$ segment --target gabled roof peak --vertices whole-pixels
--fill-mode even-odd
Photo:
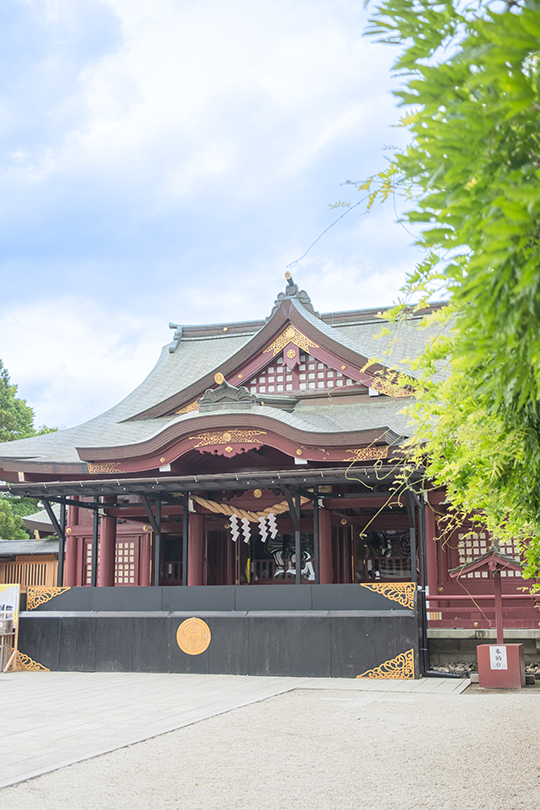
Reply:
[[[320,318],[320,314],[314,310],[310,297],[305,290],[299,290],[299,286],[295,284],[290,271],[284,274],[287,281],[287,285],[284,293],[279,293],[276,299],[272,310],[269,316],[266,320],[270,320],[274,315],[285,300],[295,299],[312,314],[318,318]]]

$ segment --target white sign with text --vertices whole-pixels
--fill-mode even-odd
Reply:
[[[507,655],[507,651],[505,646],[490,646],[490,666],[492,670],[508,670]]]

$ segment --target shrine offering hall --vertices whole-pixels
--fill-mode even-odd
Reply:
[[[418,327],[424,309],[379,338],[382,322],[373,309],[320,315],[290,277],[266,321],[174,327],[174,335],[146,380],[116,407],[76,428],[0,445],[0,476],[8,482],[2,489],[43,502],[60,539],[56,586],[24,583],[18,648],[33,665],[54,670],[119,670],[350,677],[415,678],[429,668],[427,626],[490,626],[492,585],[486,572],[467,574],[466,586],[448,571],[487,551],[491,543],[483,533],[445,532],[445,493],[426,492],[421,470],[404,470],[402,446],[410,434],[405,409],[415,381],[406,359],[419,353],[432,333]],[[505,626],[528,627],[537,617],[531,597],[520,592],[520,573],[514,565],[502,573]]]

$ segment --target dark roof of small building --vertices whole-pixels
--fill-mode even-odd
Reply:
[[[0,558],[16,556],[25,556],[49,554],[58,554],[59,546],[59,541],[56,539],[38,539],[34,540],[26,540],[6,541],[0,540]]]

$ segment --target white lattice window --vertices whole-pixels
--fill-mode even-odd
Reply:
[[[328,389],[354,385],[355,381],[342,373],[333,369],[309,355],[300,354],[300,363],[292,372],[283,362],[283,357],[276,358],[271,364],[245,384],[253,394],[277,394],[289,391],[298,390]]]
[[[92,551],[93,541],[87,541],[85,545],[86,553],[86,557],[84,563],[84,571],[86,579],[85,584],[90,585],[92,580]],[[99,568],[100,552],[99,543],[98,544],[98,570]]]
[[[135,543],[132,541],[121,541],[116,543],[115,566],[115,583],[119,585],[135,585]]]
[[[459,565],[461,566],[466,564],[486,553],[491,546],[491,540],[486,532],[458,533],[458,551]],[[519,560],[520,558],[519,548],[516,543],[510,542],[500,546],[500,551],[505,554]],[[488,571],[474,571],[463,576],[470,579],[475,579],[488,578]],[[502,570],[501,577],[521,577],[520,571]]]

